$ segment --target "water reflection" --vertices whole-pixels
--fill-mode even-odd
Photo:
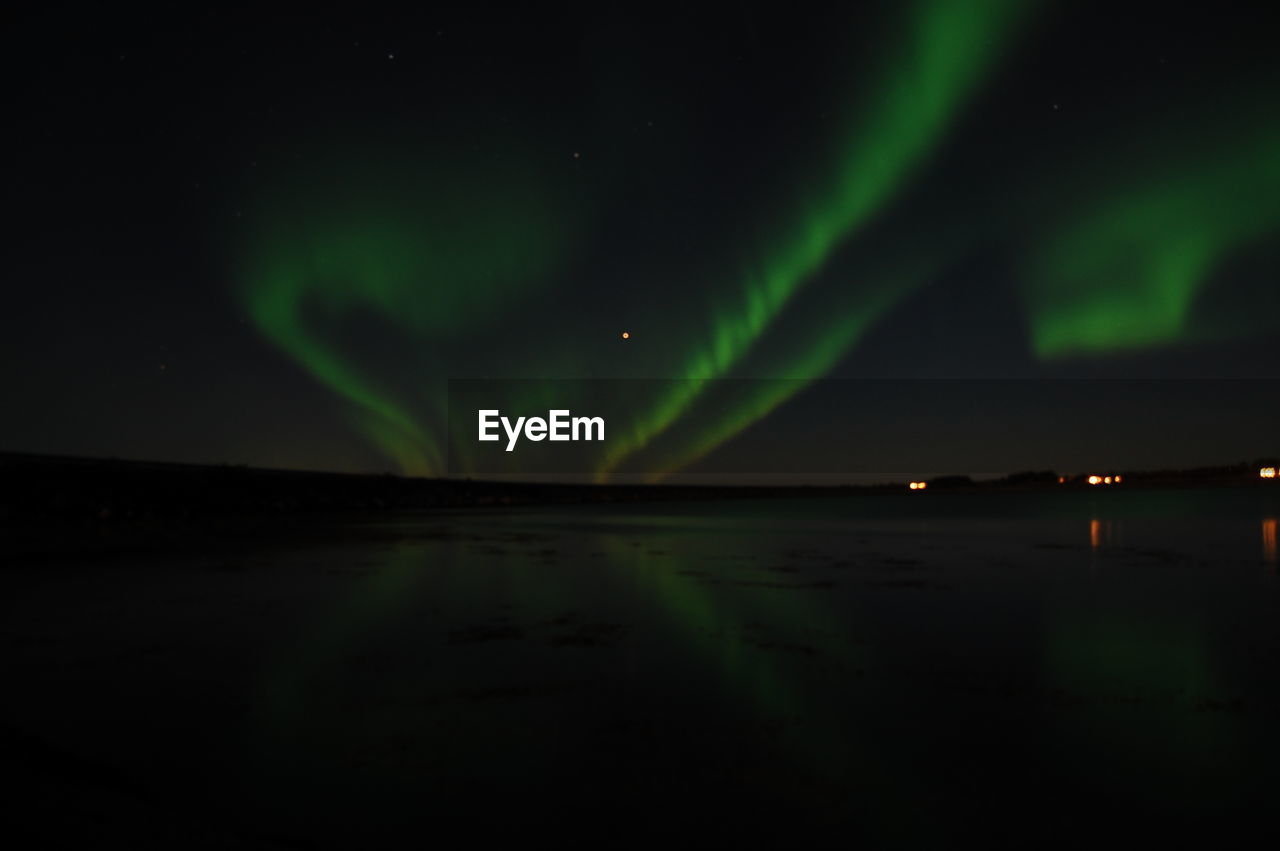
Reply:
[[[1090,545],[1092,549],[1097,550],[1105,546],[1110,546],[1121,543],[1121,530],[1119,522],[1094,518],[1090,522]]]
[[[435,514],[350,529],[337,547],[311,541],[260,550],[237,572],[179,563],[90,587],[69,603],[60,573],[47,581],[49,605],[5,607],[27,635],[51,635],[50,612],[62,614],[66,635],[101,638],[72,667],[62,661],[71,644],[7,642],[17,701],[59,682],[72,699],[103,688],[100,659],[129,659],[167,640],[176,650],[110,669],[114,693],[149,695],[148,703],[116,703],[95,723],[74,705],[44,725],[53,737],[106,731],[130,750],[118,759],[130,775],[213,790],[254,831],[317,845],[369,845],[367,831],[485,823],[498,810],[509,824],[544,828],[572,801],[575,811],[623,825],[636,801],[662,832],[711,821],[751,833],[766,822],[794,825],[839,816],[880,844],[944,844],[957,823],[991,824],[1021,812],[1030,831],[1059,816],[1039,779],[1132,807],[1136,818],[1211,820],[1264,811],[1280,779],[1276,762],[1251,758],[1280,748],[1269,708],[1280,702],[1280,684],[1267,675],[1280,644],[1270,627],[1280,594],[1276,573],[1279,504],[1242,492],[1115,492],[1103,508],[1070,493],[1028,498],[938,493],[936,501],[876,496],[857,501],[664,505],[658,514],[637,507]],[[138,592],[180,607],[132,608]],[[913,822],[924,799],[940,808],[927,823]],[[139,621],[124,632],[116,621],[127,605]],[[1258,567],[1257,522],[1267,567]],[[190,733],[177,751],[171,729]]]
[[[1060,743],[1055,770],[1072,773],[1097,792],[1131,801],[1152,803],[1166,800],[1205,776],[1231,776],[1245,757],[1238,738],[1230,725],[1206,722],[1206,718],[1230,717],[1240,709],[1230,682],[1216,667],[1210,647],[1199,630],[1181,618],[1130,611],[1118,617],[1103,608],[1062,608],[1047,640],[1041,676],[1042,699],[1059,710],[1046,719],[1048,739]],[[1219,806],[1221,789],[1208,784],[1200,787],[1201,803]]]

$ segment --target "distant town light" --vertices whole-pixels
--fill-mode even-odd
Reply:
[[[922,490],[927,488],[927,482],[921,481],[914,481],[909,483],[908,487],[913,490]]]
[[[1269,466],[1261,468],[1259,474],[1261,478],[1272,479],[1277,478],[1277,468],[1273,466]]]
[[[1106,476],[1103,480],[1105,484],[1111,484],[1113,480],[1111,476]]]
[[[1062,484],[1066,482],[1066,477],[1064,476],[1059,476],[1058,479],[1058,483]]]
[[[1114,482],[1118,484],[1119,483],[1121,482],[1122,478],[1120,475],[1116,475],[1115,477],[1114,475]]]
[[[1102,477],[1095,475],[1090,475],[1088,478],[1088,483],[1091,485],[1099,485],[1102,481]]]

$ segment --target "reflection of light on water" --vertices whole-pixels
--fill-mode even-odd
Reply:
[[[1274,518],[1267,518],[1262,521],[1262,530],[1263,552],[1264,560],[1273,563],[1277,563],[1277,533],[1278,519]]]
[[[1112,521],[1095,518],[1090,520],[1090,540],[1091,548],[1096,549],[1115,544],[1119,536],[1119,529]]]

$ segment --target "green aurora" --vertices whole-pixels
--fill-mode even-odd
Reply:
[[[1027,273],[1032,339],[1036,356],[1046,359],[1091,352],[1100,353],[1174,343],[1195,333],[1190,316],[1196,297],[1210,281],[1216,267],[1233,251],[1245,248],[1273,232],[1280,219],[1280,133],[1274,125],[1228,147],[1188,161],[1176,161],[1158,170],[1106,187],[1040,241]]]
[[[1048,173],[1014,162],[986,208],[997,211],[987,228],[968,219],[960,202],[925,218],[929,229],[887,242],[866,234],[913,202],[916,190],[1006,59],[1034,30],[1031,4],[993,0],[974,5],[923,0],[908,7],[880,44],[870,69],[830,107],[834,146],[809,142],[797,148],[799,178],[783,204],[759,200],[766,227],[742,263],[708,281],[703,270],[670,270],[673,280],[688,274],[711,299],[653,354],[648,373],[675,379],[664,394],[641,401],[627,425],[614,431],[596,470],[600,480],[632,467],[655,479],[687,467],[855,355],[859,343],[905,300],[980,244],[999,240],[998,227],[1022,240],[1004,252],[1016,261],[1031,355],[1045,363],[1191,342],[1207,333],[1194,322],[1195,303],[1233,253],[1255,247],[1280,225],[1280,136],[1274,125],[1252,121],[1216,144],[1187,146],[1128,171],[1076,164]],[[244,244],[240,292],[249,317],[268,340],[349,406],[352,425],[406,474],[465,474],[445,466],[443,378],[466,372],[466,348],[518,327],[522,315],[540,301],[581,297],[566,284],[588,239],[596,202],[558,184],[533,154],[512,144],[510,131],[464,129],[391,149],[354,139],[330,145],[272,191],[258,194]],[[542,341],[518,360],[519,369],[556,378],[614,377],[607,362],[583,364],[580,340]],[[389,375],[349,331],[371,322],[406,363],[402,374]],[[793,379],[762,383],[727,403],[703,398],[715,378],[744,376]],[[1152,150],[1161,146],[1160,132],[1143,129]]]
[[[1273,127],[1259,132],[1255,124],[1252,133],[1218,146],[1187,153],[1118,181],[1089,181],[1090,174],[1071,174],[1071,181],[1091,191],[1074,194],[1070,212],[1038,211],[1032,220],[1052,225],[1027,239],[1031,260],[1021,272],[1028,307],[1029,337],[1036,358],[1048,362],[1081,355],[1103,355],[1194,340],[1213,332],[1194,323],[1194,302],[1212,281],[1214,270],[1232,251],[1250,248],[1276,230],[1280,220],[1280,133]],[[867,278],[822,295],[830,311],[807,319],[816,331],[799,345],[781,346],[768,358],[787,381],[757,383],[754,393],[721,407],[707,428],[665,450],[662,459],[648,464],[649,478],[657,481],[706,455],[746,427],[763,418],[845,359],[867,330],[924,281],[963,253],[963,240],[975,237],[958,226],[931,241],[930,248],[867,270]]]
[[[482,155],[439,154],[421,159],[393,155],[372,160],[375,165],[352,164],[337,156],[318,162],[265,202],[258,218],[273,225],[259,232],[266,237],[249,249],[244,291],[247,310],[259,329],[312,376],[353,405],[355,424],[407,473],[425,474],[443,471],[443,456],[438,439],[394,394],[335,341],[342,321],[356,313],[369,313],[416,340],[429,341],[452,338],[519,303],[554,267],[563,248],[568,212],[536,183],[536,170],[515,166],[506,150]],[[478,181],[500,183],[507,191],[484,196],[472,190]],[[419,397],[439,405],[438,394],[423,393]]]
[[[886,203],[941,141],[958,112],[992,66],[1000,44],[1028,4],[988,1],[975,6],[936,1],[917,4],[895,50],[879,74],[879,83],[864,95],[865,109],[851,117],[839,160],[823,182],[824,190],[802,204],[780,239],[746,280],[739,298],[715,311],[708,336],[710,346],[697,346],[685,363],[678,391],[664,398],[634,422],[623,440],[613,442],[600,470],[602,477],[681,416],[695,399],[704,381],[725,375],[777,319],[799,288],[821,269],[833,252]],[[878,305],[851,312],[832,334],[816,336],[813,350],[802,353],[786,374],[816,378],[829,369],[880,310]],[[774,409],[784,398],[763,398],[749,401],[727,421],[713,425],[694,454],[703,454],[750,422]]]

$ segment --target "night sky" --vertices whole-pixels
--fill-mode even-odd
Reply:
[[[439,8],[273,17],[255,11],[126,15],[111,10],[18,12],[9,26],[10,234],[0,331],[5,398],[0,450],[351,471],[444,473],[447,378],[534,378],[552,388],[580,379],[673,378],[646,388],[595,470],[602,477],[661,445],[663,472],[686,469],[770,418],[803,408],[811,383],[837,378],[1202,379],[1274,378],[1280,352],[1280,52],[1262,6],[928,1],[857,4],[853,9],[700,11]],[[707,402],[715,378],[791,378],[755,384],[732,406]],[[824,413],[837,420],[862,410],[857,392],[835,393],[825,382]],[[1273,447],[1227,447],[1170,462],[1242,459]]]

